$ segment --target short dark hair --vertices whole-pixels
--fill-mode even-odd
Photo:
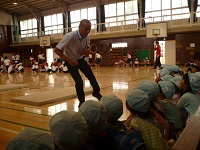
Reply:
[[[200,52],[195,52],[193,58],[195,60],[200,60]]]
[[[159,44],[158,40],[157,42],[156,40],[156,44]]]
[[[89,20],[85,19],[84,19],[80,21],[79,27],[83,25],[84,24],[88,23],[91,24],[91,22]]]

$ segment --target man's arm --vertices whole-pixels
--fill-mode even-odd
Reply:
[[[63,54],[62,51],[61,51],[56,47],[55,46],[54,51],[58,56],[62,58],[66,61],[72,66],[74,67],[78,65],[78,62],[72,59],[71,59]]]

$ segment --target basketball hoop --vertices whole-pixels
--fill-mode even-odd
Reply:
[[[160,34],[153,34],[154,37],[152,38],[157,39],[157,36]]]

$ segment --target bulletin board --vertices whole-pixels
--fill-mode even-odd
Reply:
[[[138,60],[144,60],[147,56],[149,60],[150,58],[150,50],[137,50],[136,52]]]

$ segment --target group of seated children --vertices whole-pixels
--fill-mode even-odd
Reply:
[[[138,67],[139,65],[139,61],[137,57],[135,59],[127,58],[126,60],[124,59],[120,56],[119,59],[119,61],[114,63],[114,66],[117,67],[132,67],[133,66]]]
[[[24,72],[24,68],[22,64],[23,63],[15,63],[11,61],[12,62],[7,63],[9,64],[5,66],[5,64],[1,63],[0,70],[0,72],[4,73],[2,72],[7,72],[9,74],[15,73],[16,72],[21,73],[19,72]]]
[[[159,81],[156,82],[148,80],[143,80],[132,89],[125,93],[125,97],[126,109],[131,113],[126,120],[119,120],[123,113],[123,101],[114,94],[105,95],[98,101],[93,99],[85,101],[79,108],[78,112],[66,110],[58,112],[51,117],[49,124],[50,134],[34,129],[26,129],[10,140],[7,146],[7,150],[17,150],[25,146],[27,150],[32,146],[41,145],[49,149],[55,150],[59,149],[80,150],[127,150],[132,149],[153,150],[169,150],[175,143],[179,137],[178,131],[184,128],[192,115],[194,115],[200,104],[200,72],[193,73],[189,72],[182,75],[184,76],[175,75],[168,79],[160,77]],[[174,99],[175,94],[180,94],[179,98]]]
[[[166,65],[160,70],[159,77],[156,81],[144,80],[137,84],[134,88],[128,91],[124,94],[126,110],[124,110],[123,101],[114,94],[105,95],[98,101],[94,99],[85,101],[79,108],[78,112],[66,110],[55,113],[51,118],[49,124],[50,134],[41,130],[28,128],[24,130],[11,139],[7,145],[7,150],[35,149],[36,150],[42,149],[55,150],[130,150],[134,149],[141,150],[169,150],[176,142],[179,137],[178,132],[186,127],[191,118],[197,111],[200,105],[200,72],[196,69],[192,69],[192,71],[181,73],[180,69],[175,66],[170,66]],[[123,111],[130,111],[128,118],[124,120],[119,120],[123,113]],[[200,61],[195,63],[198,66],[200,66]]]
[[[36,73],[40,71],[41,72],[56,73],[59,69],[59,72],[68,73],[69,73],[68,69],[65,63],[65,62],[64,60],[60,66],[59,66],[57,62],[52,62],[51,66],[49,68],[48,63],[44,63],[41,65],[41,69],[39,69],[38,62],[34,62],[32,65],[32,69],[33,73]]]

